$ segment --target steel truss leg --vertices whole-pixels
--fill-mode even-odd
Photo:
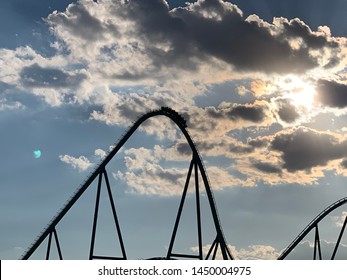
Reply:
[[[203,258],[202,241],[201,222],[200,200],[199,189],[199,185],[198,168],[197,164],[195,161],[194,166],[195,182],[196,198],[196,202],[197,220],[198,237],[199,255],[199,259],[202,260]]]
[[[215,246],[216,248],[218,246],[217,239],[217,237],[213,242],[207,254],[205,259],[208,260],[208,258],[209,258],[211,253]]]
[[[344,222],[344,223],[340,232],[337,242],[332,255],[331,260],[334,260],[342,237],[347,223],[347,217],[346,215]]]
[[[102,173],[100,172],[99,176],[97,192],[96,199],[95,207],[93,224],[91,242],[90,249],[89,260],[92,260],[93,258],[94,247],[95,243],[95,239],[97,223],[99,206],[100,197],[102,180]]]
[[[62,254],[59,241],[58,238],[58,236],[55,228],[50,232],[49,237],[47,249],[46,256],[46,260],[50,260],[49,259],[51,247],[52,235],[54,235],[55,242],[56,244],[59,257],[60,260],[63,260]]]
[[[95,207],[93,224],[91,241],[89,257],[89,260],[95,259],[126,259],[125,247],[123,241],[120,228],[119,222],[117,216],[114,202],[110,185],[107,173],[105,169],[99,173],[99,175],[98,186],[97,191]],[[110,257],[98,256],[94,256],[95,238],[96,234],[97,224],[99,208],[101,188],[102,184],[102,176],[104,176],[107,190],[111,206],[113,216],[120,245],[122,253],[122,257]]]
[[[198,155],[193,155],[188,172],[176,219],[171,239],[166,258],[170,259],[174,257],[198,258],[202,261],[203,257],[201,218],[200,196],[199,183],[199,172],[202,178],[208,198],[217,234],[216,238],[210,248],[207,254],[206,259],[208,259],[212,253],[212,259],[215,259],[219,245],[224,260],[225,259],[233,259],[224,239],[220,226],[213,198],[206,176],[204,176],[204,171],[200,161]],[[177,254],[173,254],[172,251],[177,232],[178,227],[182,212],[188,188],[193,169],[194,167],[195,191],[197,221],[198,245],[198,256],[191,255]]]
[[[235,258],[233,258],[225,241],[220,224],[218,215],[213,195],[209,185],[209,183],[203,167],[202,162],[197,160],[197,161],[205,188],[209,203],[217,235],[216,240],[217,238],[217,244],[219,244],[222,255],[222,258],[225,260],[229,259],[233,260]]]
[[[121,232],[120,225],[117,217],[116,210],[112,194],[108,177],[106,170],[104,170],[104,175],[108,192],[108,194],[112,210],[114,220],[117,232],[120,245],[122,253],[123,258],[126,259],[126,255],[125,248],[122,237]]]
[[[168,251],[166,259],[171,259],[173,247],[177,232],[178,227],[182,212],[189,184],[192,171],[194,162],[192,158],[188,172],[187,178],[185,184],[185,185],[180,203],[176,219],[172,235]]]
[[[217,251],[218,249],[219,243],[216,243],[216,244],[212,258],[212,260],[215,260]]]
[[[315,234],[314,251],[313,260],[316,260],[317,250],[318,248],[319,260],[322,260],[322,257],[321,248],[319,234],[318,225],[316,225],[315,230]]]

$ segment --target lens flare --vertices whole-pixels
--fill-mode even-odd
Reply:
[[[38,159],[39,158],[41,157],[41,153],[42,154],[40,150],[37,150],[33,151],[33,154],[34,158]]]

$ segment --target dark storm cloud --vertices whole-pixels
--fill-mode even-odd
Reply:
[[[255,148],[262,148],[267,146],[268,145],[268,141],[264,139],[258,138],[256,139],[249,139],[247,142],[247,144]]]
[[[347,169],[347,159],[344,159],[341,163],[341,165],[342,167]]]
[[[237,154],[239,155],[244,154],[248,154],[254,151],[254,147],[247,145],[243,145],[242,143],[232,142],[232,139],[221,139],[223,140],[213,142],[199,141],[195,142],[198,150],[203,154],[211,156],[220,156],[222,151],[224,151],[224,156],[229,156],[233,154]],[[189,155],[192,153],[190,147],[188,143],[182,142],[184,143],[178,143],[175,148],[176,148],[177,152],[183,155]]]
[[[196,142],[196,144],[200,152],[207,153],[210,151],[213,152],[216,148],[220,148],[224,150],[226,155],[231,152],[231,153],[238,154],[247,154],[253,152],[254,148],[247,145],[243,145],[232,142],[228,142],[227,140],[223,139],[223,140],[211,142],[206,142],[200,141]]]
[[[237,119],[241,119],[254,122],[257,123],[263,121],[266,115],[265,116],[264,108],[260,107],[261,106],[256,106],[238,105],[233,108],[226,113],[226,114],[229,118],[233,120]]]
[[[64,42],[67,33],[69,38],[74,37],[83,39],[97,48],[96,42],[104,43],[103,47],[111,47],[124,44],[134,45],[138,44],[138,48],[130,47],[131,51],[144,56],[150,66],[140,70],[133,65],[129,65],[128,69],[120,70],[115,74],[114,78],[121,79],[139,80],[157,75],[166,68],[170,67],[192,71],[197,71],[201,65],[218,61],[223,61],[239,71],[259,71],[269,73],[302,73],[319,65],[322,60],[320,55],[311,55],[312,50],[331,55],[325,62],[325,67],[331,67],[336,64],[340,46],[332,39],[322,33],[313,32],[305,23],[297,19],[289,21],[283,18],[279,19],[272,23],[264,22],[258,17],[254,15],[246,19],[239,8],[235,5],[221,0],[199,0],[192,4],[188,4],[184,7],[171,9],[165,0],[144,1],[140,0],[130,0],[128,1],[101,1],[97,3],[78,1],[68,6],[67,10],[63,13],[54,12],[48,16],[47,21]],[[290,44],[298,38],[301,43],[294,47]],[[66,40],[67,45],[75,45],[76,40]],[[108,11],[96,13],[90,12],[104,9]]]
[[[143,40],[146,44],[146,51],[151,58],[153,64],[157,69],[164,65],[171,66],[177,66],[186,69],[195,70],[197,62],[195,62],[196,58],[202,59],[206,56],[197,49],[195,45],[189,37],[189,27],[186,22],[180,18],[172,14],[166,2],[162,0],[144,1],[138,0],[128,1],[125,8],[121,12],[121,16],[128,20],[130,19],[137,25],[137,36]],[[156,44],[158,43],[163,43],[168,45],[169,49],[165,50]]]
[[[278,167],[277,167],[270,163],[266,163],[258,161],[257,161],[253,163],[252,166],[261,171],[265,173],[269,173],[273,174],[273,173],[277,174],[281,174],[282,170]]]
[[[317,100],[324,105],[335,108],[342,108],[347,107],[347,85],[338,83],[334,81],[323,80],[319,80],[317,84],[317,94],[318,92]]]
[[[322,35],[318,35],[314,34],[310,28],[304,22],[297,18],[288,22],[284,21],[282,24],[285,31],[282,35],[285,36],[295,38],[301,38],[309,48],[316,49],[321,49],[325,47],[330,47],[335,48],[339,47],[337,43],[333,41],[328,41],[326,37]]]
[[[133,72],[126,70],[125,69],[122,73],[117,74],[113,74],[111,77],[117,79],[128,81],[135,81],[143,79],[147,77],[148,75],[148,73],[137,72],[133,71]]]
[[[327,133],[320,132],[302,127],[285,133],[280,133],[275,136],[270,145],[271,149],[279,151],[282,153],[281,157],[283,161],[283,168],[287,169],[288,171],[293,172],[300,170],[309,170],[313,167],[327,165],[330,160],[340,159],[347,155],[347,141],[345,140],[341,141],[335,136],[326,132]]]
[[[190,155],[191,153],[191,149],[188,143],[179,143],[176,145],[176,149],[180,154],[185,155]]]
[[[149,42],[170,42],[170,52],[164,52],[156,47],[149,48],[154,62],[160,65],[164,62],[178,63],[182,66],[188,62],[192,62],[194,58],[201,58],[207,55],[216,57],[242,70],[247,70],[271,72],[301,72],[319,65],[317,61],[309,55],[309,47],[325,46],[327,42],[325,38],[310,36],[310,29],[300,33],[302,40],[308,39],[306,46],[295,50],[290,47],[289,42],[285,40],[288,31],[284,31],[278,35],[273,35],[269,27],[254,21],[247,21],[242,17],[242,13],[236,6],[226,2],[215,0],[201,1],[184,8],[178,8],[171,11],[164,1],[156,1],[129,1],[130,12],[126,15],[132,17],[138,26],[141,36]],[[292,34],[294,37],[295,26],[288,25]]]
[[[295,106],[291,105],[289,101],[285,100],[282,100],[279,105],[278,114],[281,119],[282,120],[288,123],[291,123],[295,121],[299,116],[299,115],[296,110]]]
[[[206,108],[206,112],[209,117],[213,119],[228,119],[236,121],[241,119],[242,120],[258,123],[262,122],[266,117],[266,104],[261,103],[259,104],[254,103],[254,104],[237,105],[233,105],[229,108],[219,109],[212,107]]]
[[[65,13],[58,13],[54,12],[47,17],[47,22],[52,25],[58,25],[62,26],[72,34],[77,37],[90,41],[101,39],[106,31],[114,34],[116,37],[118,34],[117,28],[111,24],[102,22],[97,18],[90,14],[88,10],[82,5],[70,4],[67,8]]]
[[[86,75],[82,74],[70,74],[63,71],[59,69],[53,68],[46,68],[42,67],[37,64],[32,65],[27,67],[24,67],[20,73],[21,82],[24,86],[33,87],[42,87],[47,88],[45,87],[60,88],[69,88],[78,86],[85,78],[86,80]]]

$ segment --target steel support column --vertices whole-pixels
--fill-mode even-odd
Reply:
[[[178,227],[182,212],[186,196],[189,184],[192,171],[194,163],[194,159],[192,159],[190,164],[186,180],[183,192],[180,203],[176,219],[172,235],[166,258],[169,259],[170,259],[172,255],[172,251]]]
[[[51,248],[52,237],[54,234],[54,237],[58,253],[59,259],[62,260],[63,260],[62,254],[58,237],[55,227],[52,232],[50,232],[49,236],[47,249],[46,254],[46,260],[50,260],[49,259]]]
[[[313,260],[316,260],[317,251],[318,249],[318,254],[319,260],[322,260],[322,255],[320,241],[318,225],[318,223],[315,227],[315,236],[314,247],[314,251]]]
[[[92,260],[93,258],[94,249],[96,232],[98,215],[100,198],[101,189],[102,181],[102,172],[100,172],[99,177],[97,190],[95,208],[94,215],[92,232],[91,241],[90,247],[89,260]]]
[[[114,220],[117,232],[120,245],[123,258],[124,259],[126,259],[126,255],[125,248],[122,237],[121,232],[120,226],[116,212],[116,210],[115,206],[111,189],[108,177],[106,170],[103,171],[104,175],[108,193],[109,198],[112,210]]]
[[[334,260],[342,237],[347,223],[347,216],[346,216],[341,230],[337,241],[332,255],[331,260]]]
[[[198,167],[196,161],[194,164],[195,186],[196,202],[197,221],[198,240],[199,256],[199,257],[202,261],[203,258],[202,243],[201,221],[201,214],[200,203],[199,184]]]

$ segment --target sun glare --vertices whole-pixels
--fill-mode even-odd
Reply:
[[[293,105],[298,108],[302,108],[308,110],[312,109],[314,102],[316,91],[315,92],[315,87],[311,84],[305,81],[304,81],[298,77],[292,77],[288,79],[287,79],[280,85],[284,91],[284,97],[290,100],[292,104]]]

